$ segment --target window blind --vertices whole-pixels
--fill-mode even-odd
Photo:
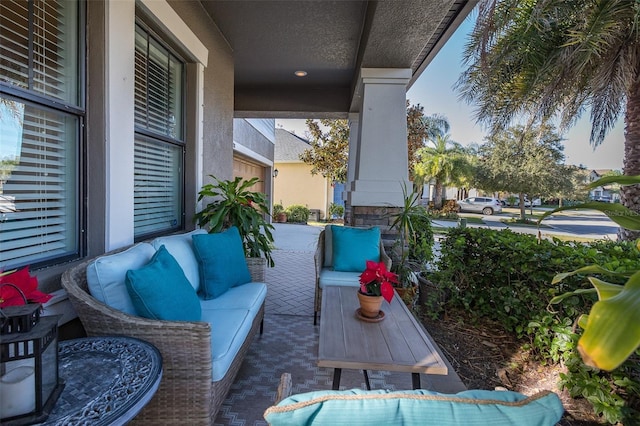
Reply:
[[[0,5],[0,79],[5,82],[74,105],[79,105],[77,80],[78,22],[77,2],[49,0],[31,1],[31,8],[27,0],[1,0]],[[33,33],[29,32],[29,21],[33,23]]]
[[[76,181],[77,171],[76,143],[78,123],[77,116],[48,111],[0,97],[0,134],[2,138],[0,157],[0,269],[9,269],[15,265],[29,264],[77,252],[77,226],[78,220],[75,202],[78,198]]]
[[[182,99],[183,63],[140,25],[136,25],[135,49],[134,120],[136,129],[134,165],[135,174],[134,205],[134,231],[137,239],[182,227],[183,160]]]
[[[81,107],[79,84],[79,31],[79,1],[53,0],[1,0],[0,5],[0,83],[0,164],[0,271],[27,265],[52,263],[61,258],[80,255],[79,183],[79,150],[81,114],[69,114],[67,106]],[[17,90],[12,91],[12,98],[2,93],[7,86],[29,92],[29,100],[23,99]]]
[[[182,225],[182,203],[180,197],[182,185],[181,173],[182,153],[181,147],[165,143],[161,143],[147,138],[136,139],[135,148],[135,186],[134,190],[135,236],[141,236],[178,227]]]

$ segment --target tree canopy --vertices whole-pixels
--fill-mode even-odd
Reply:
[[[640,24],[640,2],[627,0],[481,0],[476,24],[466,46],[464,55],[466,68],[458,80],[457,87],[462,99],[476,105],[476,118],[494,132],[508,127],[518,121],[526,123],[542,123],[558,118],[562,132],[577,121],[585,111],[589,111],[592,127],[590,140],[593,145],[599,145],[623,112],[626,121],[624,171],[625,175],[640,175]],[[636,211],[640,211],[640,187],[635,185],[622,188],[622,203]]]
[[[463,146],[456,142],[450,139],[450,135],[438,135],[433,141],[429,141],[426,146],[421,148],[416,151],[416,156],[418,160],[415,165],[414,170],[416,181],[420,184],[424,184],[432,178],[435,179],[435,189],[434,204],[436,208],[442,207],[442,198],[443,186],[451,184],[457,184],[469,174],[469,165],[470,163],[467,152]]]
[[[479,158],[475,174],[475,183],[477,187],[490,191],[502,191],[520,194],[521,215],[524,219],[524,194],[532,198],[545,194],[552,194],[567,190],[572,183],[570,169],[564,165],[564,158],[562,140],[553,127],[546,125],[529,128],[519,125],[494,133],[478,150]]]
[[[300,159],[304,162],[313,166],[311,172],[313,174],[320,174],[334,182],[346,182],[347,176],[348,151],[349,137],[349,126],[347,120],[337,120],[323,119],[318,121],[309,119],[305,121],[311,136],[311,148],[306,150],[301,154]],[[323,132],[323,128],[328,129]]]

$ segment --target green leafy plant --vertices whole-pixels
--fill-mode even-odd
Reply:
[[[329,209],[329,214],[333,217],[342,218],[345,210],[343,206],[339,204],[331,203]]]
[[[289,222],[298,223],[307,223],[310,214],[310,210],[306,207],[302,205],[292,205],[286,208],[286,212]]]
[[[274,217],[281,213],[284,213],[284,208],[282,204],[274,204],[272,210],[272,216],[274,216]]]
[[[392,270],[399,275],[399,287],[410,287],[414,285],[412,277],[412,273],[422,271],[433,258],[433,233],[429,216],[426,209],[420,205],[420,194],[415,192],[409,193],[407,187],[403,184],[403,205],[398,213],[394,214],[391,229],[397,230],[398,238],[394,248],[399,257],[393,263]]]
[[[556,304],[571,295],[589,293],[597,294],[599,301],[593,305],[589,314],[582,317],[578,324],[585,330],[578,343],[578,348],[584,362],[588,365],[610,371],[616,368],[640,347],[640,268],[622,271],[611,270],[596,263],[573,271],[560,273],[554,277],[552,283],[558,283],[577,274],[598,274],[611,278],[622,278],[627,281],[622,284],[604,280],[591,275],[587,278],[593,287],[587,290],[581,289],[563,294],[553,299],[551,303]],[[640,231],[640,215],[619,204],[588,202],[568,207],[561,207],[546,213],[539,219],[539,223],[547,217],[558,212],[571,209],[594,209],[602,212],[619,225],[626,229]],[[608,176],[591,183],[587,188],[593,188],[613,183],[628,185],[640,183],[640,176]]]
[[[199,193],[198,201],[208,198],[212,199],[202,210],[195,215],[195,219],[200,227],[207,229],[211,233],[220,232],[232,226],[236,226],[242,238],[246,257],[266,257],[269,266],[274,267],[274,262],[271,255],[273,240],[272,230],[275,228],[265,219],[269,214],[269,210],[265,194],[249,190],[259,181],[258,177],[247,180],[237,177],[233,180],[220,180],[213,176],[209,176],[216,182],[203,185]]]
[[[607,280],[621,286],[632,271],[640,269],[640,252],[635,244],[628,242],[598,241],[585,244],[558,240],[539,240],[531,235],[515,233],[509,230],[498,231],[479,228],[452,228],[441,243],[441,255],[437,262],[437,270],[431,274],[430,280],[447,288],[448,296],[445,308],[450,316],[461,310],[476,318],[493,319],[506,330],[515,334],[538,361],[548,364],[562,364],[568,369],[561,377],[560,385],[567,389],[572,396],[587,399],[596,413],[611,423],[633,424],[638,415],[640,365],[637,356],[632,355],[629,360],[610,372],[591,367],[583,363],[577,349],[580,336],[575,329],[576,321],[582,313],[588,312],[597,301],[596,293],[584,288],[584,275],[589,274],[602,279],[604,271],[615,271]],[[553,277],[566,270],[573,270],[576,274],[566,274],[562,280],[553,282]],[[564,303],[550,306],[550,302],[560,295],[564,296]],[[601,265],[597,270],[592,264]]]

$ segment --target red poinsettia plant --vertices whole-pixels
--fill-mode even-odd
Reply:
[[[0,273],[0,308],[23,305],[25,304],[25,298],[27,302],[40,303],[45,303],[54,296],[43,293],[38,290],[38,282],[37,277],[31,276],[28,266],[23,268]]]
[[[367,295],[382,296],[387,302],[391,302],[394,292],[393,284],[398,284],[398,275],[387,270],[386,265],[382,262],[366,261],[366,268],[360,276],[360,292]]]

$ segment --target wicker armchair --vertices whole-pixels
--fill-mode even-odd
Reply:
[[[62,286],[66,291],[86,331],[89,336],[112,335],[124,335],[139,338],[155,345],[162,354],[163,362],[163,376],[158,390],[148,405],[144,407],[131,424],[144,424],[209,425],[213,423],[220,406],[225,399],[229,389],[233,382],[254,336],[261,328],[264,315],[264,303],[253,322],[250,333],[223,379],[212,383],[211,325],[204,322],[178,322],[153,320],[129,315],[111,308],[95,299],[89,294],[86,277],[86,268],[90,261],[86,261],[66,271],[62,277]],[[264,259],[247,259],[253,282],[264,282],[265,268]]]
[[[314,255],[315,273],[316,278],[315,283],[314,312],[314,325],[317,325],[318,314],[321,310],[322,290],[320,286],[320,276],[323,269],[329,267],[325,265],[325,250],[331,249],[326,246],[327,242],[325,236],[328,228],[326,228],[320,232],[318,239],[316,250]],[[382,240],[380,240],[380,261],[385,263],[388,270],[391,270],[392,261],[386,252]]]

